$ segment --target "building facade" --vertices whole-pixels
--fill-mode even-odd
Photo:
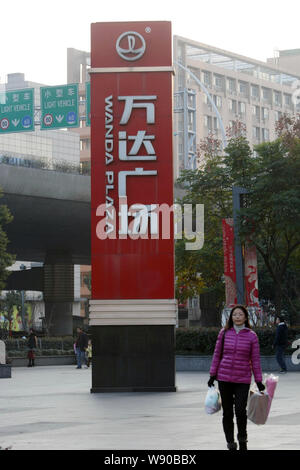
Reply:
[[[294,98],[295,88],[300,79],[299,50],[293,54],[285,55],[283,50],[277,62],[269,60],[265,63],[184,38],[175,35],[174,39],[175,89],[176,93],[188,91],[189,100],[184,110],[174,114],[175,145],[176,177],[189,161],[186,157],[187,141],[195,132],[195,141],[194,150],[201,140],[211,134],[222,141],[222,125],[225,130],[233,125],[233,121],[239,120],[245,125],[249,144],[254,145],[276,138],[276,123],[283,114],[296,114],[300,109]],[[187,122],[189,135],[185,130],[185,122]],[[212,100],[221,119],[210,101]]]

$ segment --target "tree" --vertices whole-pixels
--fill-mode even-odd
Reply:
[[[205,148],[213,149],[202,160],[199,169],[195,171],[185,171],[180,179],[180,183],[186,188],[186,195],[182,202],[205,204],[205,249],[191,255],[187,254],[186,258],[193,256],[195,269],[202,274],[205,284],[211,287],[219,282],[223,271],[223,261],[221,255],[218,259],[215,281],[207,278],[203,273],[206,257],[210,258],[212,267],[222,240],[221,225],[222,218],[232,217],[232,189],[234,185],[241,186],[247,190],[239,216],[239,234],[242,242],[255,245],[273,282],[275,296],[274,301],[277,313],[281,313],[283,298],[287,301],[296,316],[298,311],[289,292],[283,288],[289,265],[300,246],[300,122],[299,118],[283,118],[277,127],[278,137],[274,142],[267,142],[255,147],[255,152],[252,151],[246,138],[243,127],[238,125],[228,131],[228,145],[223,156],[219,154],[211,144]]]
[[[4,205],[0,205],[0,293],[5,287],[5,282],[10,273],[11,272],[6,269],[13,264],[15,260],[15,256],[7,252],[8,243],[9,243],[7,236],[4,230],[4,226],[9,223],[13,220],[13,218],[8,208]],[[0,199],[2,196],[2,192],[0,187]]]
[[[275,296],[274,301],[277,314],[281,313],[283,302],[287,301],[295,317],[299,315],[289,293],[284,289],[285,280],[291,259],[300,247],[300,143],[299,132],[300,120],[284,117],[280,122],[278,128],[279,137],[273,142],[266,142],[256,147],[256,173],[254,178],[247,180],[248,195],[245,199],[245,205],[240,214],[240,232],[242,237],[256,246],[274,283]]]
[[[187,170],[182,173],[182,177],[178,180],[178,184],[184,188],[186,192],[180,203],[185,204],[204,204],[204,247],[198,251],[185,251],[185,240],[177,240],[175,247],[175,274],[180,278],[181,272],[186,272],[186,278],[193,279],[200,274],[202,281],[198,294],[213,294],[216,301],[216,312],[214,316],[220,319],[220,315],[224,301],[223,266],[223,243],[221,218],[230,217],[232,210],[232,198],[231,191],[227,188],[231,185],[222,166],[222,157],[220,157],[220,142],[211,135],[202,140],[198,147],[198,171]],[[211,319],[204,316],[202,311],[201,320],[201,326],[211,326]],[[188,285],[186,282],[186,294]]]

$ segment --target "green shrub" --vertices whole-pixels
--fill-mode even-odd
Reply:
[[[209,355],[213,354],[217,338],[220,328],[178,328],[176,331],[176,354],[182,354]],[[273,355],[274,353],[273,345],[275,336],[275,328],[253,328],[257,335],[259,340],[261,355]],[[294,340],[300,337],[300,327],[290,327],[288,331],[288,337],[289,345],[286,351],[286,354],[290,354],[294,351],[291,347]]]
[[[41,337],[41,338],[37,336],[38,340],[38,347],[43,350],[47,350],[51,349],[67,351],[73,349],[74,339],[72,336],[62,337]],[[5,342],[7,351],[18,350],[28,350],[27,343],[27,339],[17,338],[6,339]]]
[[[214,327],[207,328],[201,327],[199,328],[180,328],[176,329],[176,354],[203,355],[212,355],[214,351],[215,345],[220,328]],[[59,338],[38,338],[39,347],[36,351],[36,355],[73,355],[74,351],[73,347],[74,341],[74,337],[63,337]],[[258,328],[254,329],[258,336],[260,345],[260,350],[262,355],[274,355],[273,345],[275,334],[275,328],[265,328]],[[9,339],[5,341],[8,357],[27,357],[27,341],[20,339]],[[290,354],[294,351],[291,347],[294,340],[300,337],[300,327],[290,327],[288,331],[289,346],[286,351],[286,354]]]

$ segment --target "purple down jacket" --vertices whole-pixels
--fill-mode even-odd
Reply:
[[[217,339],[211,366],[210,371],[210,376],[216,376],[218,380],[227,382],[242,383],[251,383],[252,373],[253,371],[255,382],[262,382],[262,374],[260,360],[260,352],[258,338],[255,332],[248,328],[242,329],[238,334],[233,327],[225,332],[223,354],[222,359],[222,341],[224,329],[221,330]]]

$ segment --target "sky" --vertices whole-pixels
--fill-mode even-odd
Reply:
[[[1,9],[0,84],[5,83],[7,74],[16,72],[25,73],[25,80],[51,85],[60,85],[67,82],[67,47],[90,51],[90,24],[95,22],[112,21],[171,21],[173,35],[178,35],[206,44],[262,61],[274,56],[275,50],[300,48],[299,25],[300,0],[252,0],[248,2],[244,0],[156,0],[84,0],[53,0],[46,2],[39,0],[13,0],[3,2]]]

